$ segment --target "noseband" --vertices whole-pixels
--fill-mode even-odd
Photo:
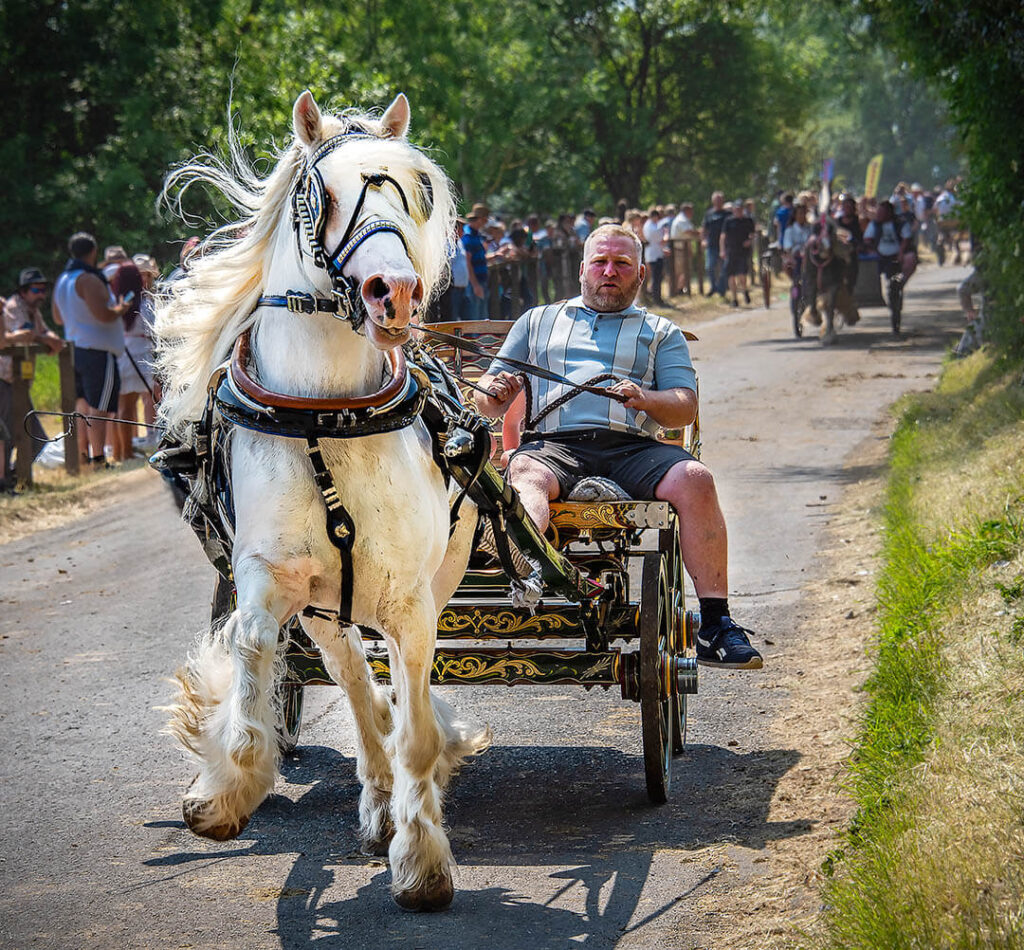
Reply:
[[[363,305],[358,282],[344,274],[344,269],[359,246],[376,233],[388,232],[396,235],[408,254],[408,243],[400,226],[393,221],[381,218],[359,223],[368,190],[372,187],[379,189],[389,182],[399,194],[406,215],[410,212],[409,202],[399,182],[385,172],[361,173],[363,186],[339,243],[332,252],[328,252],[324,242],[327,220],[327,189],[317,166],[325,157],[353,138],[380,138],[362,127],[353,126],[345,131],[326,140],[307,158],[303,171],[292,192],[292,216],[300,253],[305,253],[301,244],[304,236],[314,263],[327,272],[331,280],[331,298],[322,298],[311,294],[289,291],[284,295],[263,295],[257,301],[257,306],[282,307],[292,312],[311,314],[319,312],[331,313],[348,322],[356,332],[362,327],[367,315]]]

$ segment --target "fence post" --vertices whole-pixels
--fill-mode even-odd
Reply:
[[[61,413],[74,413],[76,403],[76,393],[74,367],[74,344],[68,341],[58,354],[58,365],[61,399]],[[78,476],[80,469],[80,463],[77,436],[68,436],[64,441],[65,470],[69,476]]]
[[[669,251],[665,258],[666,262],[666,272],[665,276],[668,281],[669,290],[668,295],[670,297],[675,296],[677,292],[675,248],[676,242],[672,240],[668,241]]]
[[[34,456],[31,443],[32,439],[26,430],[24,420],[30,405],[29,394],[34,374],[34,364],[29,347],[21,347],[11,352],[13,374],[11,400],[12,444],[16,452],[15,474],[16,482],[28,486],[32,484],[32,463]]]

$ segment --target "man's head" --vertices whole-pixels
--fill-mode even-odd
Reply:
[[[694,207],[692,203],[688,202],[684,202],[681,206],[681,210],[688,218],[692,218]]]
[[[807,217],[807,208],[802,202],[794,207],[794,219],[801,224],[805,224]]]
[[[103,260],[104,265],[111,263],[127,261],[128,256],[123,246],[107,246],[104,251]]]
[[[712,193],[711,200],[712,207],[716,210],[721,210],[724,203],[724,194],[720,191],[716,191]]]
[[[743,217],[745,213],[744,204],[742,199],[737,198],[732,203],[732,212],[735,218]]]
[[[655,222],[659,220],[661,212],[661,209],[657,206],[650,206],[647,211],[648,219],[655,221]]]
[[[481,203],[477,203],[472,206],[471,210],[467,216],[467,221],[471,227],[478,231],[482,229],[489,219],[490,213],[489,208],[485,205]]]
[[[17,291],[30,305],[37,305],[43,302],[48,288],[48,283],[40,268],[29,267],[24,269],[20,272]]]
[[[596,213],[591,208],[587,208],[582,211],[582,215],[585,221],[593,227],[596,221],[597,217]]]
[[[857,211],[856,203],[853,197],[849,195],[843,195],[841,199],[841,212],[844,217],[851,217],[855,215]]]
[[[583,301],[587,307],[598,312],[614,312],[623,310],[633,303],[646,273],[642,260],[642,246],[632,229],[617,225],[602,225],[594,230],[585,241],[580,269],[580,282]]]
[[[68,246],[69,252],[72,258],[83,261],[91,265],[95,263],[98,250],[96,239],[91,235],[85,232],[76,232],[69,240]]]
[[[885,222],[891,220],[894,216],[894,208],[892,203],[888,200],[883,200],[878,203],[875,214],[875,220],[879,222]]]
[[[782,200],[782,204],[787,207],[792,207],[794,203],[794,195],[788,192],[783,195]]]

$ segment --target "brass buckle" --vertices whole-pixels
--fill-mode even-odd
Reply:
[[[289,290],[285,295],[286,299],[287,311],[295,313],[312,314],[316,312],[316,302],[314,297],[307,293],[297,293]]]

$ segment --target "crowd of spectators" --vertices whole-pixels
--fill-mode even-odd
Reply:
[[[154,429],[103,421],[116,418],[153,425],[160,388],[153,372],[154,360],[152,332],[156,286],[161,276],[156,258],[144,252],[130,256],[119,244],[106,247],[101,256],[95,237],[79,231],[68,240],[69,261],[53,282],[37,266],[21,270],[15,293],[4,301],[0,333],[0,349],[26,344],[42,345],[55,354],[69,343],[74,345],[76,411],[90,418],[88,423],[75,426],[81,470],[116,466],[136,454],[144,454],[155,443]],[[0,491],[15,492],[13,448],[15,425],[21,422],[12,418],[13,361],[9,355],[0,356]],[[28,417],[34,459],[45,446],[45,432],[36,415]],[[44,320],[43,307],[52,291],[51,320],[62,333],[53,332]],[[64,451],[76,450],[67,444]]]
[[[557,271],[578,261],[586,236],[600,224],[618,223],[632,229],[642,243],[648,276],[640,296],[646,305],[665,306],[665,260],[676,242],[690,241],[704,252],[705,296],[718,295],[734,307],[750,303],[749,281],[755,233],[762,230],[790,264],[800,255],[819,218],[819,196],[812,192],[778,192],[767,209],[765,223],[758,225],[753,198],[728,201],[716,190],[699,221],[692,202],[635,208],[620,200],[612,215],[600,216],[591,208],[544,218],[535,213],[506,219],[478,201],[457,221],[450,283],[427,317],[433,322],[491,318],[489,272],[499,269],[505,284],[518,280],[518,287],[499,286],[500,316],[511,320],[513,295],[523,310],[553,299],[577,275]],[[63,329],[63,337],[47,327],[42,310],[52,284],[38,267],[22,269],[15,292],[4,302],[0,333],[0,348],[23,343],[41,344],[56,353],[67,341],[74,342],[77,410],[92,417],[138,420],[152,425],[160,388],[153,374],[153,294],[161,273],[156,259],[142,252],[132,256],[115,244],[102,251],[92,236],[80,231],[70,238],[68,263],[53,284],[53,322]],[[901,182],[887,199],[878,200],[837,193],[828,212],[860,254],[895,258],[906,279],[914,271],[919,240],[935,248],[942,239],[940,221],[955,218],[957,180],[929,190]],[[121,423],[78,426],[80,459],[85,467],[112,466],[147,448],[153,437]],[[11,395],[12,360],[0,354],[0,490],[13,490]],[[536,261],[536,282],[527,279],[526,268],[501,269],[497,264]],[[42,447],[42,427],[31,417],[37,453]],[[182,263],[196,243],[194,237],[182,249]],[[167,280],[182,276],[184,263]],[[678,285],[669,289],[669,295],[685,289]]]

